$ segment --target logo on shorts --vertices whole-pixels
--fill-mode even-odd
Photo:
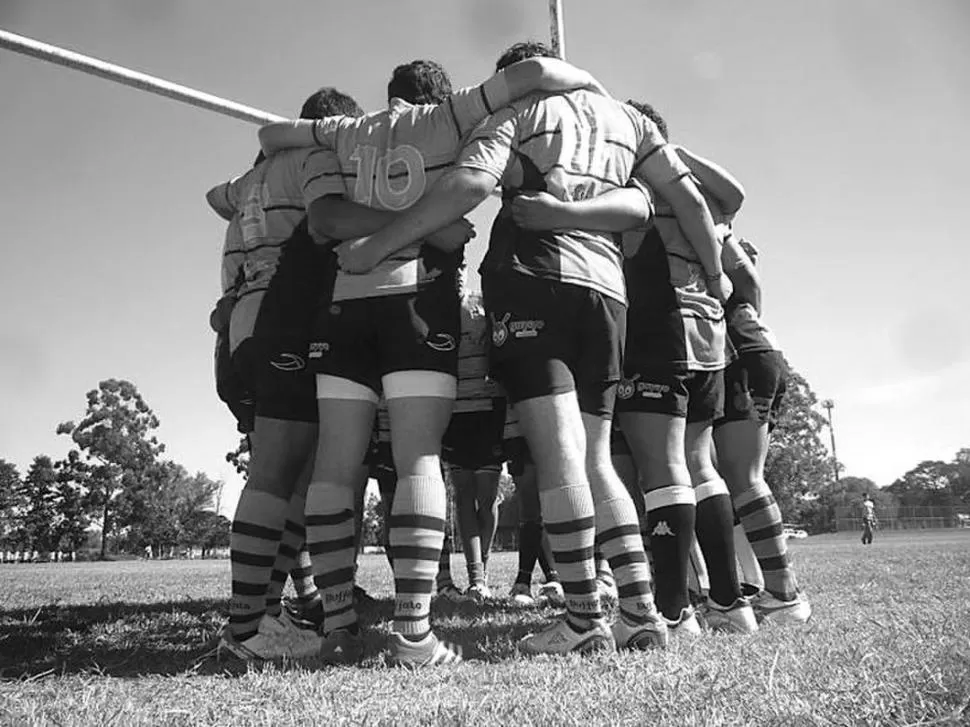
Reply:
[[[290,372],[302,370],[306,367],[305,360],[299,355],[291,353],[279,353],[276,360],[270,360],[270,365],[279,370]]]
[[[668,524],[666,520],[660,520],[654,527],[650,534],[652,536],[674,536],[675,534]]]
[[[310,359],[316,359],[321,358],[324,354],[329,352],[330,348],[330,344],[325,342],[313,342],[315,343],[310,343],[308,357]]]
[[[492,329],[492,342],[494,346],[501,347],[507,340],[509,336],[509,329],[507,325],[512,314],[506,313],[501,320],[497,319],[494,314],[490,314]]]
[[[332,304],[329,309],[329,314],[335,316],[341,314],[341,306],[336,304]]]
[[[617,397],[620,399],[627,400],[633,397],[636,390],[636,382],[639,377],[639,374],[629,379],[624,379],[618,384],[617,391]]]
[[[455,350],[456,346],[454,337],[449,334],[441,333],[436,333],[428,336],[425,342],[431,349],[441,352],[447,352]]]
[[[541,320],[523,320],[512,322],[509,326],[510,333],[516,338],[532,338],[537,337],[539,333],[545,326],[545,321]]]
[[[637,383],[637,393],[641,398],[658,399],[662,399],[665,394],[669,393],[671,387],[667,385],[644,382]]]

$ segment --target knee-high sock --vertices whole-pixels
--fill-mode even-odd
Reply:
[[[450,565],[452,550],[450,539],[446,534],[443,540],[436,579],[436,589],[440,591],[450,586],[455,588],[451,572]]]
[[[305,497],[294,496],[291,500],[267,595],[267,611],[272,614],[279,614],[279,604],[288,574],[292,579],[297,595],[304,600],[309,600],[316,595],[317,591],[312,579],[312,570],[309,557],[304,548],[305,538]]]
[[[394,618],[392,630],[407,637],[422,638],[430,629],[430,603],[444,538],[446,507],[446,492],[444,482],[440,475],[406,477],[399,479],[392,509],[390,536],[396,592]]]
[[[790,600],[797,596],[797,582],[791,563],[787,547],[787,541],[783,534],[782,515],[768,486],[763,482],[758,482],[737,497],[735,501],[736,511],[763,573],[765,588],[773,595],[783,600]]]
[[[595,513],[591,491],[588,485],[576,485],[557,488],[540,492],[542,518],[558,570],[566,600],[567,616],[574,626],[583,627],[590,619],[601,618],[602,614],[595,581],[596,574],[594,557],[595,535]]]
[[[696,534],[707,565],[710,588],[709,596],[715,602],[723,606],[731,605],[741,594],[733,535],[733,508],[728,489],[724,481],[719,478],[699,484],[695,487],[696,505]]]
[[[657,606],[665,617],[672,620],[678,619],[683,609],[689,605],[687,584],[691,543],[694,537],[695,511],[694,491],[690,486],[672,485],[651,490],[645,493],[646,516],[654,569]]]
[[[256,633],[260,619],[266,611],[266,596],[279,547],[289,502],[285,499],[260,490],[256,490],[246,487],[243,491],[236,509],[230,539],[232,590],[229,625],[230,631],[238,640],[245,640]]]
[[[352,628],[357,624],[357,615],[353,601],[353,582],[355,551],[354,528],[354,493],[352,487],[331,482],[312,482],[308,491],[306,509],[306,546],[312,561],[314,580],[323,600],[324,616],[327,629]]]
[[[617,584],[620,612],[633,622],[642,622],[656,614],[651,587],[651,577],[641,540],[638,516],[633,502],[629,498],[619,497],[596,504],[596,539],[600,550],[608,562]]]
[[[519,529],[518,570],[516,583],[531,585],[533,571],[539,556],[542,534],[542,524],[537,521],[520,522]]]

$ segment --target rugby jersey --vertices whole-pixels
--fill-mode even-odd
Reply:
[[[634,175],[648,183],[663,184],[686,176],[690,172],[650,120],[631,107],[593,92],[579,90],[563,94],[536,95],[514,102],[493,115],[474,131],[459,159],[458,167],[486,171],[502,183],[504,200],[511,200],[518,191],[545,191],[564,201],[584,200],[626,185]],[[480,269],[482,273],[514,272],[592,288],[625,304],[626,297],[622,266],[623,256],[619,234],[581,230],[551,231],[519,229],[505,205],[494,223],[488,251]]]
[[[284,151],[265,160],[244,174],[224,184],[220,190],[228,207],[236,211],[239,230],[236,241],[225,249],[223,271],[242,270],[230,331],[230,349],[235,350],[241,342],[252,335],[264,297],[277,271],[284,245],[306,216],[306,209],[313,200],[332,192],[332,175],[338,167],[336,157],[330,152],[320,149],[296,149]]]
[[[636,230],[623,233],[624,269],[630,297],[627,321],[628,353],[640,362],[672,367],[684,371],[711,371],[723,369],[726,364],[726,331],[724,311],[719,301],[709,293],[704,269],[669,205],[658,198],[653,220],[646,230]],[[724,217],[715,201],[705,194],[714,220]],[[638,339],[647,342],[647,346],[636,346]]]
[[[223,296],[233,294],[237,296],[243,281],[243,264],[245,257],[242,232],[238,213],[232,217],[228,224],[225,236],[221,269],[221,288]]]
[[[732,359],[741,353],[780,351],[780,347],[774,334],[769,327],[764,324],[754,306],[746,302],[740,302],[732,295],[725,307],[725,314],[727,325],[728,347],[727,355]],[[734,247],[725,245],[723,256],[725,269],[729,270],[739,267],[743,264]]]
[[[471,412],[492,411],[494,407],[494,399],[504,397],[504,393],[499,385],[493,380],[488,378],[488,360],[487,349],[488,331],[487,318],[483,307],[477,300],[466,298],[461,306],[461,338],[459,346],[457,394],[452,415]]]
[[[460,90],[439,105],[413,105],[397,98],[391,100],[389,108],[359,117],[330,117],[317,121],[313,128],[314,139],[319,146],[336,150],[340,168],[330,175],[337,183],[338,191],[352,201],[379,209],[398,211],[411,207],[439,177],[452,168],[464,137],[491,112],[490,98],[505,100],[496,86],[494,90],[487,82],[479,86]],[[363,275],[338,272],[334,293],[335,300],[377,297],[412,292],[432,278],[433,272],[425,267],[420,252],[420,244],[414,244],[397,252]]]

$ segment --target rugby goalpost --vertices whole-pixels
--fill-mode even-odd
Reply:
[[[157,77],[24,36],[0,29],[0,47],[18,53],[93,75],[118,83],[241,120],[260,125],[288,118],[245,105]],[[565,58],[562,0],[549,0],[550,36],[552,48],[560,58]]]

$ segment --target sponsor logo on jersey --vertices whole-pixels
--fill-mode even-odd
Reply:
[[[428,336],[425,342],[427,346],[437,351],[444,352],[455,351],[456,345],[454,337],[449,334],[441,333],[436,333]]]
[[[322,356],[330,351],[330,344],[326,342],[314,342],[309,345],[308,359],[315,359],[322,358]]]
[[[300,371],[306,367],[306,363],[302,356],[292,353],[279,353],[275,360],[270,360],[270,365],[279,370],[289,372]]]
[[[494,346],[501,347],[507,341],[509,334],[508,322],[511,316],[511,313],[506,313],[501,319],[497,319],[493,314],[490,314],[492,333],[492,342]]]
[[[656,536],[673,536],[675,535],[666,520],[661,520],[656,524],[651,532],[651,537]]]

